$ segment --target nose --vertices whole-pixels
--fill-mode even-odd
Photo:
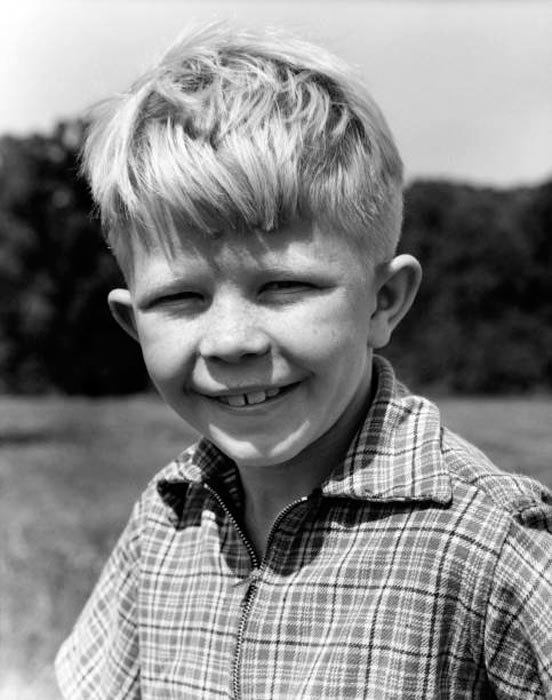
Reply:
[[[247,302],[240,300],[234,300],[223,303],[212,304],[211,312],[205,316],[204,330],[199,347],[200,354],[206,359],[217,360],[229,363],[236,363],[246,358],[265,355],[270,349],[270,337],[258,313]]]

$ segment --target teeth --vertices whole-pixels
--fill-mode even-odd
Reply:
[[[256,391],[258,392],[253,392],[245,395],[247,400],[247,404],[256,404],[261,403],[266,400],[267,394],[263,391]]]
[[[246,405],[246,399],[245,395],[232,395],[230,396],[223,397],[223,401],[229,405],[235,407],[240,407]]]
[[[218,399],[222,402],[233,407],[242,407],[246,405],[253,405],[262,403],[269,398],[273,398],[280,393],[281,389],[276,388],[265,391],[262,390],[248,393],[249,394],[242,394],[222,396]]]

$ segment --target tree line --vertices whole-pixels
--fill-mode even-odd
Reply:
[[[501,190],[437,180],[412,182],[406,190],[404,231],[400,251],[413,253],[423,263],[424,279],[415,306],[401,324],[385,354],[393,360],[401,377],[414,387],[462,393],[497,393],[552,389],[552,180],[536,186]],[[7,393],[61,392],[100,395],[142,391],[149,385],[138,346],[119,330],[107,311],[106,296],[109,289],[122,283],[120,274],[103,241],[86,184],[78,175],[78,154],[85,128],[81,121],[60,122],[49,134],[0,138],[0,391]]]

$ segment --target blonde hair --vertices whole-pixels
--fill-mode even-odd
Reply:
[[[234,29],[224,24],[212,24],[187,31],[173,44],[155,66],[124,92],[94,106],[83,152],[83,165],[109,242],[120,259],[122,247],[137,235],[142,242],[191,227],[208,235],[219,235],[229,228],[274,230],[297,218],[332,227],[366,241],[375,257],[392,256],[400,235],[402,211],[402,163],[383,114],[348,65],[318,47],[272,32],[261,33]]]

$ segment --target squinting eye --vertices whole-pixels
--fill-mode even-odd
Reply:
[[[203,295],[195,292],[180,292],[172,294],[168,294],[158,298],[154,303],[154,305],[188,305],[192,304],[194,305],[202,303],[204,299]]]
[[[195,299],[201,299],[202,295],[198,293],[190,292],[177,292],[179,293],[169,294],[161,298],[164,301],[173,301]]]
[[[262,292],[290,292],[313,288],[313,285],[303,281],[295,280],[282,280],[268,283],[262,286]]]

